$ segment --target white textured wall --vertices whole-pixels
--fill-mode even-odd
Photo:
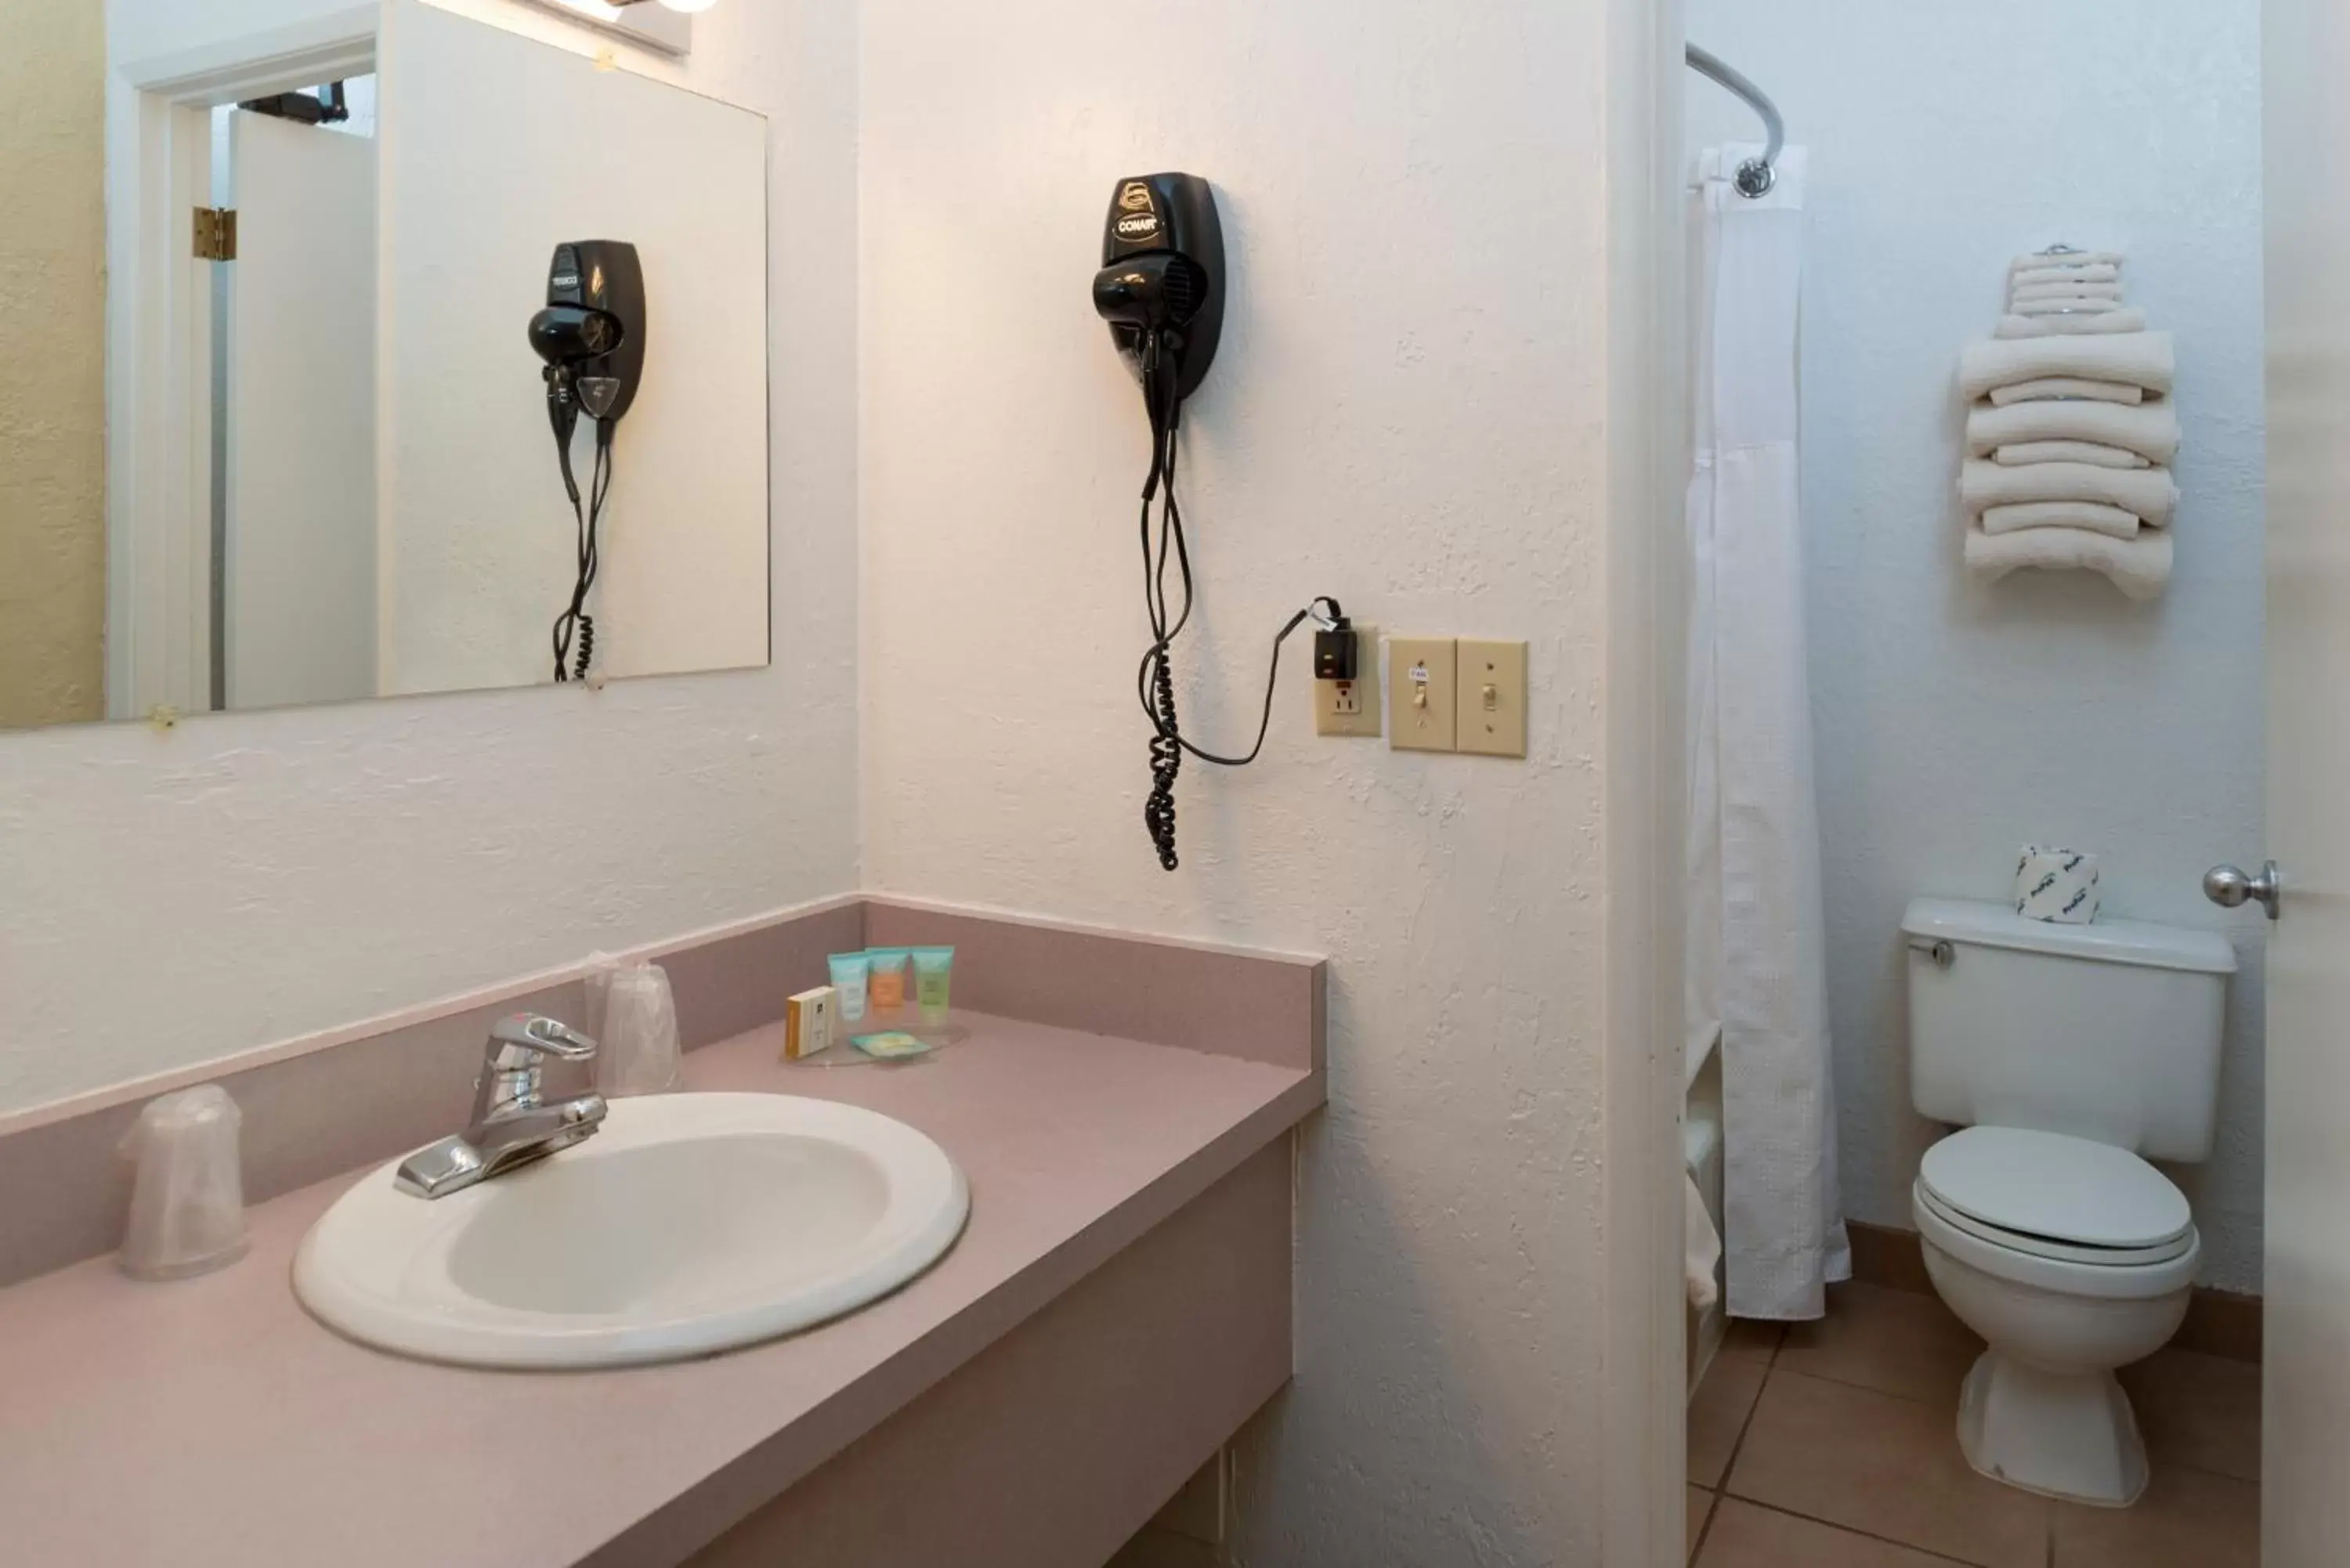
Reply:
[[[2216,861],[2256,862],[2262,851],[2262,407],[2258,5],[2254,0],[2093,0],[2055,7],[2012,0],[1959,7],[1689,0],[1690,35],[1762,84],[1812,153],[1804,328],[1804,481],[1812,649],[1846,1201],[1855,1218],[1908,1227],[1910,1181],[1933,1129],[1909,1109],[1898,917],[1913,894],[2000,898],[2022,842],[2057,842],[2101,852],[2108,914],[2230,930],[2244,960],[2229,1015],[2220,1149],[2208,1167],[2180,1173],[2206,1239],[2208,1283],[2259,1289],[2262,1105],[2261,921],[2206,905],[2199,878]],[[1962,412],[1951,379],[1958,347],[1994,325],[2008,258],[2057,242],[2126,252],[2128,296],[2178,337],[2186,446],[2178,462],[2178,576],[2159,603],[2138,607],[2088,574],[2026,574],[1983,590],[1963,584],[1954,498]],[[1753,119],[1715,88],[1690,83],[1695,140],[1754,137]]]
[[[188,1064],[585,954],[854,888],[857,878],[855,660],[855,29],[848,0],[770,0],[722,6],[699,21],[691,84],[771,116],[775,667],[764,671],[625,683],[600,692],[534,691],[193,720],[163,735],[135,724],[0,737],[0,1112]],[[116,5],[117,50],[186,47],[184,7],[145,16]],[[253,6],[280,20],[300,6]]]
[[[1332,1106],[1307,1137],[1301,1170],[1299,1375],[1251,1454],[1242,1561],[1259,1565],[1593,1562],[1599,1476],[1601,832],[1606,213],[1601,7],[1211,0],[1182,8],[1019,0],[981,8],[866,0],[862,25],[864,685],[868,881],[879,888],[1330,954]],[[1144,631],[1134,514],[1148,447],[1138,394],[1087,305],[1104,211],[1116,178],[1171,167],[1215,180],[1239,279],[1222,359],[1187,417],[1186,480],[1201,608],[1179,654],[1188,732],[1210,746],[1243,744],[1256,720],[1270,634],[1316,591],[1389,630],[1524,638],[1533,644],[1533,756],[1523,763],[1388,752],[1384,743],[1311,738],[1302,641],[1292,646],[1264,761],[1237,774],[1189,765],[1179,792],[1184,868],[1162,874],[1141,829],[1148,731],[1132,696]]]

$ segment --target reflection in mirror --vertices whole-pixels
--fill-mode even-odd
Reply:
[[[12,109],[0,174],[0,353],[13,372],[0,387],[0,727],[231,710],[762,665],[768,659],[765,128],[760,117],[670,85],[562,47],[413,0],[392,0],[338,37],[342,11],[264,35],[240,36],[234,6],[193,13],[164,0],[53,5],[0,0],[16,18],[0,88]],[[106,140],[109,70],[125,133]]]
[[[209,414],[213,458],[204,549],[209,560],[206,708],[246,708],[355,700],[377,694],[376,317],[379,162],[374,77],[369,75],[212,108],[210,210],[197,241],[213,300]]]

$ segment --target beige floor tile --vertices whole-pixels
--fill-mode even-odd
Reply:
[[[1219,1555],[1215,1548],[1158,1528],[1148,1528],[1127,1544],[1111,1561],[1106,1568],[1218,1568]]]
[[[1762,1363],[1717,1357],[1690,1404],[1687,1417],[1687,1480],[1694,1485],[1719,1489],[1769,1369]]]
[[[1692,1485],[1687,1488],[1687,1526],[1686,1538],[1688,1553],[1693,1557],[1699,1547],[1705,1525],[1714,1502],[1715,1494],[1705,1489]]]
[[[2260,1366],[2168,1348],[2148,1360],[2121,1370],[2119,1376],[2137,1412],[2155,1469],[2181,1463],[2248,1481],[2259,1481],[2262,1417]]]
[[[1784,1370],[1840,1382],[1955,1409],[1963,1378],[1984,1345],[1937,1297],[1859,1283],[1832,1285],[1826,1318],[1790,1326],[1774,1366]]]
[[[1948,1560],[1734,1500],[1723,1499],[1697,1568],[1949,1568]]]
[[[1719,1358],[1771,1362],[1788,1325],[1774,1322],[1732,1319],[1718,1353]]]
[[[2146,1495],[2128,1510],[2091,1509],[2069,1504],[2055,1505],[2055,1568],[2259,1568],[2260,1494],[2256,1484],[2176,1465],[2157,1466]]]
[[[1867,1389],[1773,1369],[1725,1488],[1726,1493],[1988,1568],[2044,1568],[2051,1506],[2046,1501],[1978,1476],[1967,1465],[1958,1447],[1953,1411]]]

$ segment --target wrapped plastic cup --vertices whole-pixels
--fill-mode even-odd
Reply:
[[[596,1088],[608,1098],[657,1094],[674,1088],[681,1075],[681,1052],[672,992],[665,971],[656,965],[638,965],[614,970],[606,987],[603,1026],[595,1069]]]
[[[183,1279],[213,1272],[242,1258],[247,1247],[241,1174],[241,1111],[219,1085],[204,1085],[162,1096],[146,1106],[119,1147],[121,1155],[136,1163],[133,1194],[120,1260],[123,1270],[134,1278],[153,1281]]]
[[[584,995],[581,1031],[590,1038],[600,1042],[605,1034],[605,1012],[611,978],[624,966],[619,958],[600,950],[590,954],[583,979]]]

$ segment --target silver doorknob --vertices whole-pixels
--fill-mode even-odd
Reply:
[[[2250,901],[2259,901],[2272,922],[2279,918],[2282,884],[2279,866],[2273,860],[2266,862],[2259,877],[2251,877],[2233,865],[2222,865],[2209,871],[2202,881],[2206,897],[2216,904],[2234,909]]]

